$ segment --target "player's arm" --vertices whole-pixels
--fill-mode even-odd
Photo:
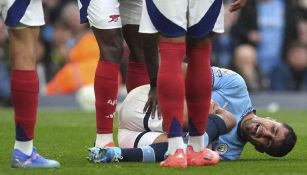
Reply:
[[[236,119],[231,112],[227,111],[227,110],[220,107],[213,101],[211,101],[211,106],[213,106],[212,113],[208,113],[210,114],[214,114],[219,117],[224,121],[226,128],[226,132],[229,132],[234,127],[236,123]]]
[[[231,112],[227,111],[227,110],[220,107],[213,101],[211,101],[211,107],[210,111],[206,128],[206,133],[208,137],[209,143],[208,147],[209,145],[210,147],[210,143],[215,140],[219,138],[218,137],[225,134],[229,132],[235,127],[236,123],[236,119]]]
[[[214,118],[218,117],[219,118],[223,121],[222,122],[225,126],[225,131],[222,133],[224,134],[228,132],[234,127],[236,123],[236,119],[231,112],[227,111],[227,110],[222,108],[218,106],[218,104],[211,100],[210,110],[209,113],[209,117]],[[186,101],[184,103],[184,110],[183,127],[184,129],[188,129],[188,117]],[[216,120],[215,118],[214,120]]]
[[[141,33],[143,41],[144,57],[147,68],[148,74],[150,81],[150,90],[148,95],[148,99],[144,107],[144,112],[151,106],[152,106],[152,110],[151,114],[152,118],[154,118],[156,111],[158,114],[158,118],[161,119],[161,115],[158,103],[157,89],[156,88],[158,68],[159,66],[158,45],[158,34],[149,34]]]
[[[231,112],[228,111],[218,106],[218,104],[213,101],[211,101],[210,109],[209,114],[208,120],[206,128],[206,134],[208,135],[209,139],[209,143],[216,139],[221,135],[225,134],[232,130],[236,124],[236,119]],[[183,125],[184,129],[188,129],[188,116],[186,108],[186,102],[184,105],[184,114]]]
[[[206,134],[208,135],[209,139],[209,143],[208,147],[210,148],[210,142],[218,138],[219,136],[227,133],[233,129],[236,123],[236,119],[231,112],[228,111],[218,106],[218,104],[213,101],[211,101],[210,109],[209,114],[206,130]],[[186,102],[185,100],[184,105],[184,112],[183,127],[186,131],[188,128],[188,118]],[[165,133],[161,133],[154,141],[153,143],[160,143],[167,142],[167,136]]]

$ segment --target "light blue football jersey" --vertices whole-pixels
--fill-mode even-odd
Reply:
[[[219,137],[218,140],[212,142],[212,148],[218,152],[223,160],[234,160],[239,159],[244,147],[246,142],[242,141],[239,137],[237,133],[238,124],[246,115],[254,110],[249,95],[246,84],[243,78],[237,73],[233,71],[224,68],[212,67],[213,86],[212,93],[212,99],[221,107],[231,112],[236,118],[236,126],[228,133]]]

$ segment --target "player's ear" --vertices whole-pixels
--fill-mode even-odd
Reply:
[[[256,146],[254,147],[258,152],[263,153],[265,152],[264,149]]]

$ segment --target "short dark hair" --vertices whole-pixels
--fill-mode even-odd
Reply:
[[[291,43],[290,43],[287,48],[287,53],[290,53],[290,51],[297,48],[304,49],[306,50],[307,49],[307,45],[301,42],[295,41]]]
[[[286,124],[283,124],[283,128],[284,127],[289,131],[287,132],[289,133],[285,134],[285,138],[283,142],[280,146],[276,147],[269,148],[265,148],[261,151],[264,152],[271,156],[276,157],[282,157],[288,154],[294,147],[296,143],[297,137],[293,129],[293,128]]]

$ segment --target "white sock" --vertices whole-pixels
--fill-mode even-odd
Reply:
[[[17,149],[23,153],[29,156],[32,154],[33,148],[33,140],[27,141],[19,141],[15,140],[14,150],[15,149]]]
[[[204,142],[205,142],[204,138],[204,134],[200,136],[189,136],[188,145],[192,146],[194,151],[197,152],[199,152],[203,150],[204,148]]]
[[[97,134],[96,137],[95,145],[96,147],[100,147],[102,148],[106,145],[111,142],[113,142],[113,133],[109,133],[111,134]]]
[[[183,138],[181,137],[171,137],[173,138],[168,138],[168,154],[172,155],[175,154],[176,150],[179,149],[183,149],[185,153],[185,145],[183,141]]]

